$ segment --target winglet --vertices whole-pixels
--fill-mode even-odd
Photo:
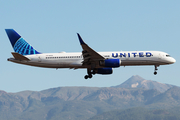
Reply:
[[[85,43],[79,34],[78,32],[77,34],[81,45],[84,44],[85,44]]]

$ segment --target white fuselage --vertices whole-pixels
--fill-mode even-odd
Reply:
[[[82,48],[82,52],[67,53],[63,52],[59,53],[43,53],[39,52],[36,50],[21,37],[15,30],[11,29],[5,29],[14,51],[12,54],[15,58],[9,58],[8,61],[9,61],[21,64],[39,67],[50,68],[71,68],[75,69],[82,68],[86,68],[87,70],[87,75],[84,76],[85,79],[92,78],[93,75],[96,74],[108,75],[113,73],[113,68],[124,66],[153,65],[155,66],[154,75],[156,75],[158,69],[156,68],[160,65],[174,64],[177,61],[165,52],[155,51],[129,51],[101,52],[97,52],[87,45],[83,40],[79,33],[77,33],[78,38],[80,44]]]
[[[64,52],[60,53],[48,53],[29,55],[24,56],[30,59],[30,61],[20,61],[13,58],[9,58],[8,61],[11,61],[16,63],[28,65],[33,66],[49,68],[76,68],[74,69],[81,68],[86,68],[89,66],[87,65],[83,65],[83,57],[81,52],[67,53]],[[167,53],[158,51],[120,51],[116,52],[97,52],[106,59],[120,59],[121,63],[120,66],[126,66],[145,65],[158,65],[156,66],[162,65],[171,64],[175,62],[175,59],[169,56]],[[98,65],[96,65],[95,68],[102,68],[102,66]]]

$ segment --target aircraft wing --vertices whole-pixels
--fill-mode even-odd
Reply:
[[[84,59],[83,64],[91,64],[92,62],[96,62],[98,60],[104,60],[105,58],[91,48],[86,44],[78,33],[77,33],[80,43],[83,49],[82,54]]]

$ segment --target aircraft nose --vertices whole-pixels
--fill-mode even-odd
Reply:
[[[171,62],[172,64],[176,62],[177,61],[173,58],[171,58]]]

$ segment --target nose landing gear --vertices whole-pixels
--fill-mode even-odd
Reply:
[[[155,65],[155,68],[154,75],[158,74],[157,73],[157,69],[158,71],[157,67],[159,67],[159,65]]]

